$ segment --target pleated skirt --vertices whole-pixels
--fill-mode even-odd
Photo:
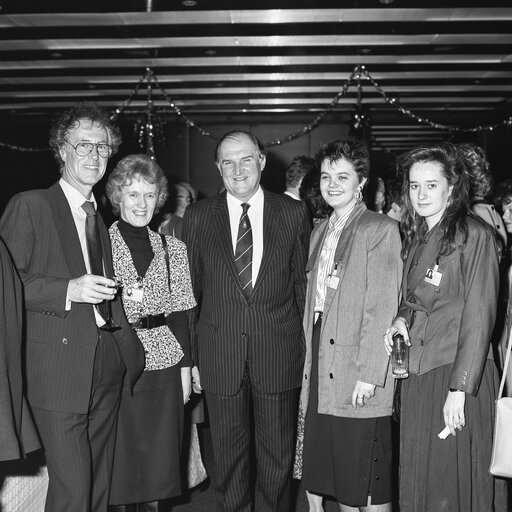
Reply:
[[[182,449],[184,412],[181,382],[181,371],[178,364],[167,369],[144,372],[136,383],[132,397],[125,385],[119,412],[111,488],[109,503],[115,505],[138,503],[169,498],[180,495],[182,491],[180,468]]]
[[[443,441],[437,435],[444,429],[443,408],[448,392],[452,365],[447,365],[433,370],[423,375],[411,375],[402,381],[401,394],[400,459],[399,495],[401,512],[507,512],[506,486],[504,481],[493,477],[489,472],[492,444],[495,400],[499,384],[496,367],[492,360],[487,360],[477,397],[466,395],[465,408],[465,427],[454,436],[450,435]]]

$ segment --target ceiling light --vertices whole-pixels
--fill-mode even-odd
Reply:
[[[388,5],[394,2],[394,0],[379,0],[380,3],[386,5]]]
[[[196,6],[198,2],[195,0],[183,0],[182,3],[183,6],[188,7],[194,7]]]

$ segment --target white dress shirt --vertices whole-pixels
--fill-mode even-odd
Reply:
[[[62,178],[60,178],[59,183],[69,204],[77,231],[84,260],[87,273],[91,273],[90,268],[88,252],[86,240],[85,227],[87,215],[82,206],[85,201],[89,201],[93,203],[96,210],[97,210],[97,204],[93,193],[90,199],[85,198],[80,192]],[[97,326],[101,326],[105,324],[105,322],[95,307],[94,309],[93,307]],[[72,303],[69,297],[69,286],[66,298],[66,306],[65,308],[68,312],[71,308]]]
[[[326,293],[327,278],[332,275],[336,275],[338,262],[334,262],[335,253],[343,229],[354,207],[338,218],[333,211],[328,221],[328,230],[319,257],[319,267],[316,285],[315,306],[315,311],[319,312],[323,311]]]
[[[257,191],[246,203],[250,205],[248,212],[248,216],[251,224],[253,241],[252,276],[252,286],[254,288],[261,264],[263,252],[263,226],[264,194],[260,186]],[[240,218],[243,211],[241,205],[243,202],[237,199],[227,191],[227,203],[229,215],[233,252],[235,255]]]

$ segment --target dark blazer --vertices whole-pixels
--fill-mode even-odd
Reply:
[[[425,282],[426,271],[433,268],[439,255],[441,232],[437,227],[429,239],[420,260],[413,261],[417,244],[413,246],[405,263],[402,287],[402,303],[398,315],[406,319],[410,326],[409,331],[412,345],[410,352],[410,372],[423,374],[437,367],[453,364],[449,387],[474,395],[477,393],[486,358],[492,358],[490,340],[496,316],[499,280],[499,260],[495,236],[487,225],[475,218],[468,217],[468,239],[464,246],[458,233],[456,250],[449,255],[440,257],[438,271],[442,273],[442,279],[438,286]]]
[[[310,229],[308,213],[304,204],[284,196],[264,191],[263,237],[264,245],[262,261],[257,280],[249,300],[244,297],[235,266],[227,203],[225,192],[212,199],[203,200],[188,207],[184,216],[183,237],[188,249],[193,286],[199,308],[199,316],[194,341],[197,345],[198,358],[197,362],[201,373],[201,383],[207,391],[233,396],[239,388],[247,361],[251,381],[266,393],[282,392],[300,386],[305,349],[302,328],[302,317],[304,308],[306,285],[305,269]]]
[[[86,269],[77,231],[68,202],[60,186],[57,182],[50,189],[22,192],[11,199],[0,221],[0,232],[12,256],[23,284],[26,315],[26,385],[27,397],[31,405],[48,410],[84,413],[88,410],[98,332],[92,304],[73,303],[70,311],[65,311],[68,280],[85,275]],[[132,383],[143,369],[144,355],[140,342],[127,322],[119,298],[112,302],[113,319],[121,328],[115,334]],[[105,226],[100,216],[99,223],[107,275],[113,275],[109,237]]]

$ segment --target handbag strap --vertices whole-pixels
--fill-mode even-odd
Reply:
[[[509,364],[512,345],[512,326],[511,326],[509,334],[509,338],[503,371],[502,377],[501,381],[498,396],[499,400],[502,396],[506,379],[508,367]]]
[[[161,234],[160,233],[161,240],[162,238],[162,243],[165,255],[165,259],[167,271],[167,275],[168,281],[169,292],[171,291],[170,272],[170,268],[169,253],[167,241],[165,235]]]

